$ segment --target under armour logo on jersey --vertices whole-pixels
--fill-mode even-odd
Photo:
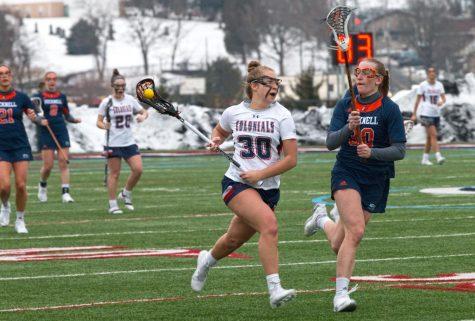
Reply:
[[[259,118],[259,115],[253,114],[252,117],[255,118]]]

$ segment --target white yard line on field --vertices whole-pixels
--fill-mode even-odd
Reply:
[[[195,267],[184,267],[182,268],[165,268],[151,269],[133,270],[107,271],[86,273],[64,274],[41,275],[33,276],[1,277],[0,276],[0,281],[34,280],[37,279],[49,279],[68,278],[87,277],[104,276],[128,274],[148,273],[195,271]],[[393,257],[387,258],[357,259],[356,262],[361,263],[368,263],[392,261],[424,260],[439,259],[444,259],[456,257],[466,257],[475,256],[475,253],[461,253],[459,254],[423,256]],[[296,262],[286,263],[280,263],[279,266],[304,266],[309,265],[332,264],[336,263],[336,260],[327,260],[323,261]],[[254,268],[261,268],[261,264],[248,264],[244,265],[239,265],[217,266],[213,268],[214,270],[218,269],[231,269]]]

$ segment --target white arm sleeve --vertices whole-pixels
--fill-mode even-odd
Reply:
[[[284,118],[280,123],[280,135],[282,140],[295,139],[297,138],[296,129],[295,124],[293,119],[290,115],[288,118]]]
[[[445,89],[442,83],[438,82],[440,83],[440,94],[445,94]]]
[[[232,132],[231,123],[231,116],[229,110],[230,109],[226,109],[221,116],[220,121],[219,119],[219,124],[226,132],[230,133]]]

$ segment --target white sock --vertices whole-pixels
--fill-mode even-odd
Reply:
[[[276,274],[271,274],[266,276],[267,285],[268,287],[269,293],[271,293],[277,290],[281,289],[280,278],[278,273],[274,273]]]
[[[123,191],[123,194],[127,197],[131,197],[132,193],[132,191],[128,191],[124,186],[122,193]]]
[[[217,264],[218,261],[212,256],[211,251],[208,251],[207,255],[206,256],[205,263],[206,261],[207,266],[211,267]]]
[[[317,221],[317,226],[322,229],[324,229],[325,224],[329,221],[330,221],[330,218],[328,216],[324,216],[322,217],[318,220]]]
[[[61,187],[64,188],[70,188],[70,185],[68,184],[62,184]]]
[[[344,277],[337,277],[336,280],[336,296],[344,295],[347,294],[349,285],[349,279]]]
[[[438,153],[435,153],[436,158],[438,159],[442,158],[442,156],[440,152],[436,152]]]
[[[428,161],[429,159],[429,153],[423,153],[423,159],[424,161]]]
[[[17,220],[24,220],[24,211],[17,211],[16,214]]]
[[[109,200],[109,208],[118,208],[118,204],[116,199],[112,200]]]

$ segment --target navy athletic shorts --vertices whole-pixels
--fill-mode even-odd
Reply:
[[[423,126],[427,127],[432,126],[436,126],[434,127],[439,128],[440,122],[440,117],[421,116],[420,117],[420,121]]]
[[[30,147],[22,147],[22,148],[6,150],[0,150],[0,161],[3,161],[12,163],[22,161],[29,161],[33,160],[32,152]]]
[[[122,147],[107,147],[109,148],[104,147],[104,152],[108,153],[108,157],[110,158],[117,157],[122,158],[127,160],[131,157],[136,155],[140,155],[139,147],[135,144],[131,145]]]
[[[280,189],[273,189],[267,190],[255,188],[249,185],[238,182],[232,180],[225,175],[222,180],[222,198],[226,205],[237,195],[241,192],[245,190],[250,188],[256,190],[259,194],[264,202],[273,210],[275,209],[280,198]]]
[[[331,176],[331,184],[332,200],[335,192],[339,190],[350,189],[356,190],[360,194],[363,209],[371,213],[384,213],[386,206],[389,192],[390,182],[389,178],[382,179],[368,184],[364,184],[358,181],[352,173],[344,169],[338,168],[340,169],[333,170]]]

